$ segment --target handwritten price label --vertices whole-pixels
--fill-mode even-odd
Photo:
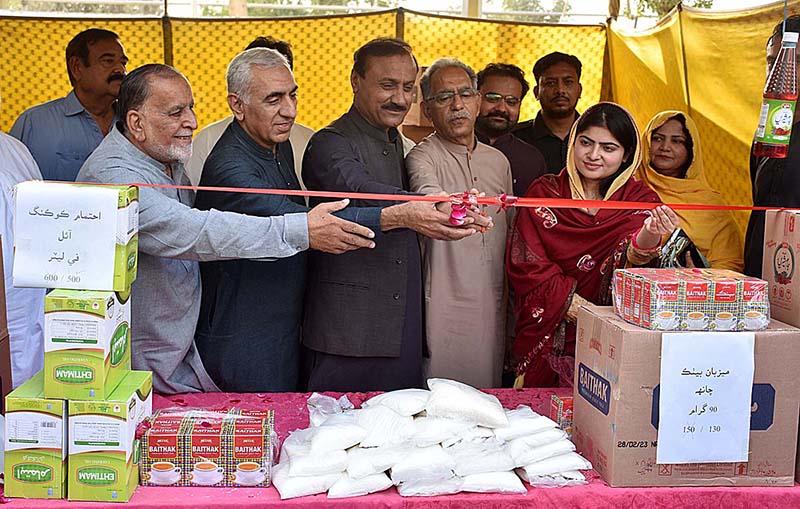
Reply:
[[[747,461],[749,441],[750,406],[754,367],[754,332],[720,333],[699,332],[695,333],[666,333],[662,335],[661,377],[657,463],[662,464]]]

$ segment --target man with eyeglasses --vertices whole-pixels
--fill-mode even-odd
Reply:
[[[511,132],[517,123],[522,102],[529,89],[529,85],[525,79],[523,70],[513,64],[491,63],[477,74],[478,89],[481,94],[481,104],[475,126],[476,135],[480,141],[500,150],[506,156],[511,166],[514,196],[524,196],[526,190],[535,179],[547,172],[547,166],[543,156],[538,149],[516,137]]]
[[[504,260],[508,222],[507,213],[494,207],[485,211],[495,226],[491,231],[465,239],[458,243],[449,243],[426,238],[422,239],[426,308],[426,332],[430,354],[425,376],[455,379],[477,387],[496,387],[500,386],[504,353],[503,312]],[[510,166],[502,152],[481,142],[476,138],[474,127],[481,100],[477,87],[477,78],[473,69],[458,60],[449,58],[436,60],[421,77],[422,112],[432,122],[435,131],[409,152],[406,161],[412,191],[423,193],[462,192],[474,188],[491,195],[512,192],[513,187]],[[450,209],[449,203],[441,204],[442,211]]]
[[[549,173],[558,174],[565,167],[569,134],[572,126],[579,116],[576,106],[582,92],[580,81],[582,65],[578,57],[558,52],[553,52],[539,59],[533,67],[533,73],[536,80],[534,94],[540,103],[541,109],[536,118],[519,124],[514,130],[514,135],[539,149],[546,161]]]

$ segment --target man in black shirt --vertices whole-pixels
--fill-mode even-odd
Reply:
[[[475,126],[475,132],[478,140],[502,151],[510,163],[512,175],[514,196],[524,196],[526,190],[535,179],[547,172],[547,166],[543,156],[538,149],[516,137],[511,132],[518,120],[522,101],[530,88],[524,77],[524,73],[518,66],[502,63],[491,63],[477,74],[477,82],[481,97],[481,104]]]
[[[785,159],[776,159],[754,156],[751,147],[750,168],[754,206],[762,206],[796,208],[800,206],[800,130],[797,126],[800,116],[795,114],[793,128],[789,145],[789,153]],[[765,213],[761,211],[753,211],[750,217],[745,240],[744,258],[746,275],[762,277],[762,267],[765,221]],[[767,73],[776,59],[780,49],[783,32],[783,24],[779,21],[767,42]],[[786,31],[800,32],[800,15],[794,15],[786,19]],[[800,72],[800,62],[797,67]]]
[[[577,57],[558,52],[553,52],[539,59],[534,66],[533,71],[536,81],[533,93],[540,102],[541,108],[535,119],[518,124],[514,132],[517,137],[539,149],[544,156],[550,173],[557,174],[565,167],[569,132],[573,124],[579,116],[576,110],[576,106],[582,92],[580,81],[582,65]]]

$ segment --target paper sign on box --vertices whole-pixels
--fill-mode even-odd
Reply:
[[[748,458],[752,388],[754,369],[754,350],[755,338],[753,332],[715,333],[700,332],[696,333],[663,333],[661,348],[660,403],[657,455],[657,464],[674,464],[720,462],[746,462]]]
[[[138,236],[138,188],[128,186],[94,186],[36,181],[19,183],[15,188],[15,257],[13,277],[15,286],[114,291],[127,291],[136,276]]]

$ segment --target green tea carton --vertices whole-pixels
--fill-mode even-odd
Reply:
[[[40,372],[6,396],[5,435],[5,478],[4,495],[11,497],[38,498],[65,498],[66,492],[67,414],[65,400],[45,398],[43,388],[44,373]]]
[[[45,321],[44,388],[46,397],[87,400],[103,400],[110,394],[131,368],[130,335],[130,293],[57,289],[45,296]]]
[[[127,502],[132,495],[139,481],[139,445],[136,436],[137,425],[152,414],[152,374],[148,371],[130,371],[108,398],[101,401],[69,401],[69,441],[68,500]]]
[[[15,260],[13,278],[14,286],[117,291],[127,291],[136,278],[138,259],[138,188],[134,186],[117,186],[69,184],[59,182],[27,181],[15,186],[14,204],[15,210]]]

